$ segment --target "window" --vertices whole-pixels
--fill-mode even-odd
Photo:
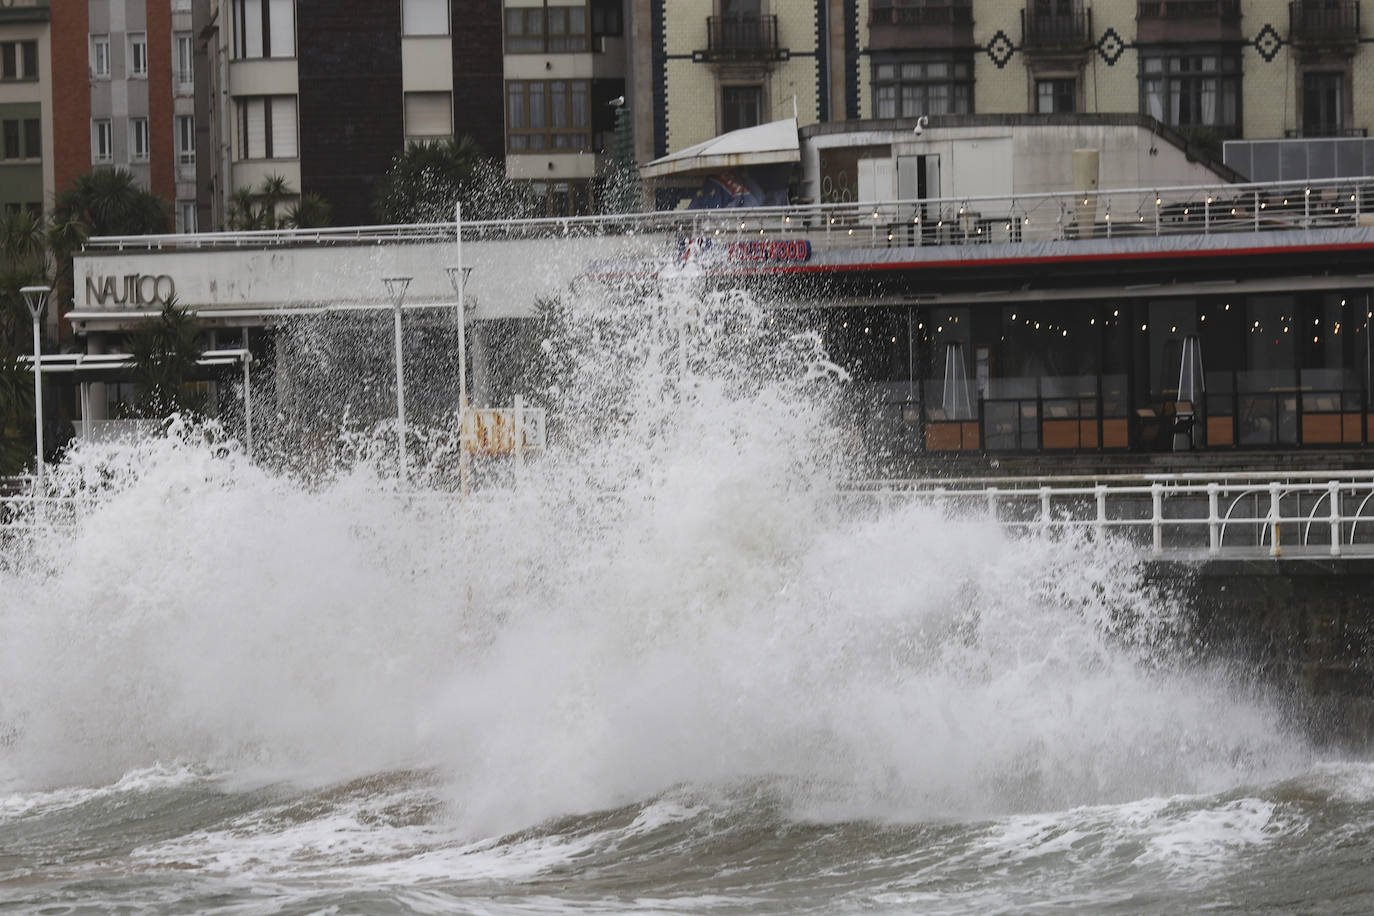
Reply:
[[[587,11],[586,6],[551,6],[543,8],[527,7],[522,8],[512,7],[505,10],[505,49],[507,53],[531,53],[586,52],[589,47]]]
[[[761,113],[762,109],[762,88],[758,86],[724,86],[721,92],[721,130],[725,132],[756,125],[762,123]]]
[[[1240,59],[1238,50],[1224,53],[1142,56],[1142,106],[1145,113],[1164,123],[1183,128],[1211,128],[1223,137],[1238,135],[1240,126]]]
[[[4,120],[0,125],[0,134],[3,138],[3,155],[5,159],[16,159],[21,158],[21,123],[16,120]]]
[[[1036,112],[1042,114],[1067,113],[1075,112],[1076,107],[1076,81],[1072,77],[1036,80]]]
[[[144,117],[132,117],[130,121],[130,156],[132,161],[139,162],[147,161],[149,157],[149,146],[148,119]]]
[[[449,19],[448,0],[403,0],[402,10],[403,16],[403,35],[447,35],[449,31]]]
[[[238,155],[240,159],[292,159],[298,156],[296,113],[296,100],[294,96],[263,96],[238,99]]]
[[[128,34],[129,56],[129,76],[134,77],[146,77],[148,73],[148,56],[146,32],[132,32]]]
[[[24,119],[23,124],[23,157],[29,159],[41,159],[42,153],[42,140],[40,119]]]
[[[234,57],[238,59],[274,57],[291,57],[295,55],[294,0],[233,0]]]
[[[584,150],[590,147],[589,82],[585,80],[555,80],[551,81],[512,81],[507,83],[507,130],[509,151],[517,152],[546,150]]]
[[[408,92],[404,96],[405,133],[408,138],[423,138],[449,136],[453,134],[452,121],[452,107],[451,94],[447,92]]]
[[[591,30],[593,35],[600,36],[621,36],[623,32],[623,16],[620,0],[592,0],[591,7]]]
[[[194,166],[196,160],[195,147],[195,140],[194,117],[189,115],[178,115],[175,119],[175,129],[177,162],[179,167]]]
[[[9,42],[0,42],[0,78],[7,80],[33,80],[38,78],[37,41],[11,41]]]
[[[110,75],[110,48],[108,35],[93,35],[91,39],[90,66],[93,77],[99,79],[108,79]]]
[[[112,128],[110,119],[95,119],[92,123],[92,163],[110,163],[113,159]]]
[[[1342,132],[1344,121],[1344,92],[1345,74],[1341,72],[1319,72],[1307,71],[1302,74],[1302,119],[1303,137],[1339,136]]]
[[[174,78],[177,90],[181,92],[189,92],[194,86],[194,62],[192,36],[190,32],[178,32],[174,34],[175,56],[175,69]]]
[[[177,200],[177,231],[184,233],[193,233],[197,231],[197,209],[195,200]]]
[[[895,60],[875,60],[873,85],[875,116],[879,118],[918,117],[923,115],[966,114],[973,111],[972,92],[973,88],[971,55],[966,52],[949,52],[936,55]]]

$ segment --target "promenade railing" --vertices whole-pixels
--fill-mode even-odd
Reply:
[[[890,507],[912,500],[937,507],[950,516],[988,519],[1015,532],[1051,534],[1077,530],[1117,538],[1153,557],[1193,560],[1216,558],[1341,558],[1374,557],[1374,472],[1357,471],[1337,474],[1261,474],[1231,473],[1113,477],[966,478],[920,481],[877,481],[843,490],[846,501],[859,506]]]
[[[831,250],[945,245],[996,244],[1021,245],[1042,242],[1327,229],[1374,225],[1374,176],[1309,181],[1202,185],[1051,193],[812,204],[781,207],[661,211],[574,217],[464,221],[463,236],[466,241],[565,238],[651,234],[674,237],[684,249],[708,250],[711,244],[803,239]],[[90,251],[230,248],[343,244],[444,242],[456,239],[454,222],[418,224],[91,238],[85,245]]]

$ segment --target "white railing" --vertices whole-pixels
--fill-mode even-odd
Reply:
[[[1020,244],[1034,242],[1317,229],[1367,225],[1374,216],[1374,176],[1313,181],[1207,185],[874,202],[805,205],[767,208],[672,211],[573,217],[463,222],[464,240],[578,237],[650,233],[671,235],[683,240],[716,239],[727,242],[805,238],[833,249],[988,243]],[[94,250],[190,249],[384,242],[453,241],[455,223],[441,223],[92,238],[85,247]]]
[[[972,478],[923,481],[880,481],[843,491],[847,502],[888,506],[911,500],[938,506],[949,515],[987,517],[1014,531],[1048,533],[1087,529],[1100,537],[1111,533],[1154,557],[1184,559],[1278,557],[1374,557],[1374,471],[1332,474],[1244,474],[1153,475],[1141,477]]]
[[[1374,471],[1331,474],[1212,474],[1115,477],[977,478],[916,481],[875,481],[841,490],[842,501],[852,509],[890,509],[912,501],[938,507],[947,517],[986,518],[1014,532],[1052,536],[1069,531],[1085,531],[1131,545],[1152,558],[1196,561],[1211,559],[1312,558],[1356,559],[1374,557],[1374,475]],[[27,488],[0,494],[0,549],[8,536],[75,526],[99,498],[51,497],[35,499],[31,479]],[[402,498],[444,501],[455,499],[450,491],[409,490]]]

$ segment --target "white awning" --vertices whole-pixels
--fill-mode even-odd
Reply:
[[[641,168],[643,178],[652,178],[679,175],[708,174],[726,169],[747,166],[799,162],[801,158],[797,119],[789,118],[729,132],[688,148],[656,160]]]

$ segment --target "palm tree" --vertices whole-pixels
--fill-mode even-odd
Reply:
[[[54,221],[60,223],[78,219],[91,235],[137,235],[162,233],[168,231],[171,224],[169,207],[166,202],[151,192],[138,186],[132,173],[122,168],[98,168],[79,176],[58,196],[54,213]]]
[[[32,456],[32,439],[29,433],[32,429],[33,411],[33,373],[22,364],[18,355],[9,351],[0,341],[0,475],[14,474],[22,470]]]
[[[329,225],[331,208],[324,198],[314,193],[306,193],[287,210],[284,222],[287,227],[300,229],[325,227]]]
[[[377,186],[372,209],[380,221],[388,223],[448,221],[452,219],[454,200],[463,200],[465,215],[473,219],[524,214],[528,204],[520,187],[506,179],[503,167],[498,161],[487,159],[472,136],[462,134],[459,138],[409,143],[403,152],[395,157],[389,170]]]
[[[195,318],[189,311],[178,306],[174,299],[165,305],[158,317],[150,319],[134,332],[130,339],[130,352],[137,399],[136,412],[145,418],[166,418],[176,413],[201,411],[204,406],[204,396],[187,388],[187,384],[204,349],[201,333]]]

